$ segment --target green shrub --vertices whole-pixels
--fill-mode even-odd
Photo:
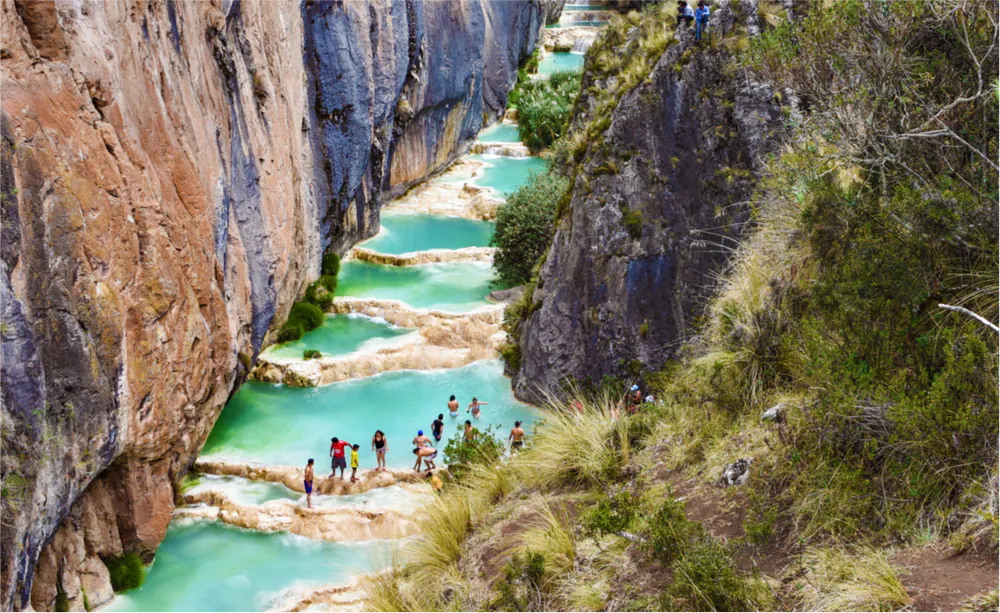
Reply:
[[[759,583],[755,578],[744,577],[736,568],[731,549],[704,533],[700,538],[695,539],[682,556],[673,563],[674,581],[669,594],[685,603],[679,610],[746,611],[769,608],[758,603]]]
[[[641,212],[633,210],[624,205],[621,210],[622,212],[622,222],[630,235],[635,240],[639,240],[642,235],[642,231],[645,223]]]
[[[305,292],[304,301],[312,304],[324,311],[328,310],[333,304],[333,296],[337,285],[337,281],[336,277],[324,276],[317,281],[311,284]],[[332,283],[329,282],[332,278]]]
[[[627,488],[621,488],[604,494],[595,506],[587,510],[582,517],[582,524],[586,535],[596,540],[608,535],[612,535],[629,529],[636,516],[640,501],[639,496]]]
[[[751,489],[749,497],[749,507],[747,515],[743,522],[743,528],[749,543],[756,546],[760,546],[767,542],[774,533],[774,527],[777,519],[778,509],[766,492],[762,493],[756,489]]]
[[[665,564],[669,564],[682,555],[686,545],[699,530],[699,526],[687,520],[683,503],[673,498],[672,494],[668,492],[665,499],[647,521],[647,534],[644,547],[651,556]]]
[[[549,79],[530,79],[518,83],[514,97],[518,111],[518,126],[520,139],[533,152],[537,152],[550,146],[558,140],[565,132],[580,85],[580,73],[561,71],[553,74]]]
[[[497,582],[495,588],[497,593],[489,606],[489,610],[510,611],[535,611],[544,610],[542,599],[542,589],[546,571],[544,556],[540,553],[529,551],[524,552],[524,558],[517,553],[508,561],[503,570],[502,576]]]
[[[335,277],[338,275],[340,266],[340,258],[338,254],[334,252],[328,252],[323,257],[321,271],[322,275]]]
[[[286,322],[279,331],[276,338],[276,342],[287,342],[299,340],[302,338],[305,332],[304,327],[299,323]]]
[[[104,560],[109,572],[111,584],[116,593],[138,588],[142,585],[145,577],[145,568],[139,555],[135,553],[127,553],[121,556],[108,558]]]
[[[305,349],[303,352],[304,359],[318,359],[323,355],[318,350],[310,349]]]
[[[70,611],[70,603],[66,593],[59,584],[57,587],[57,592],[55,604],[55,611],[60,612],[66,612]]]
[[[475,430],[476,434],[471,441],[466,441],[464,435],[464,425],[460,425],[457,432],[448,442],[444,450],[444,460],[451,475],[460,480],[469,470],[473,464],[494,465],[499,461],[505,450],[504,442],[494,433],[494,426],[490,425],[484,430]]]
[[[515,285],[525,283],[531,279],[533,269],[550,245],[555,229],[555,205],[570,185],[567,180],[553,173],[532,174],[527,182],[509,196],[506,202],[498,209],[495,232],[490,244],[498,248],[493,264],[500,282],[507,285]]]
[[[325,320],[325,314],[315,305],[307,302],[301,301],[293,304],[289,314],[288,322],[300,323],[305,331],[309,331],[317,328],[322,325]]]

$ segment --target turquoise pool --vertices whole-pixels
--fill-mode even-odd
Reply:
[[[253,532],[210,521],[179,519],[171,523],[142,587],[120,595],[103,610],[112,611],[264,611],[274,605],[282,590],[291,587],[306,587],[345,582],[352,577],[387,566],[392,554],[388,541],[369,541],[358,543],[336,543],[310,540],[296,535]]]
[[[372,468],[376,465],[370,442],[376,429],[385,431],[389,445],[387,464],[396,467],[412,466],[414,461],[411,442],[419,428],[429,434],[431,423],[440,412],[445,414],[446,438],[451,436],[469,416],[465,410],[474,395],[487,403],[476,427],[498,424],[502,432],[508,432],[516,419],[532,424],[537,412],[514,398],[500,359],[473,363],[460,369],[392,372],[316,388],[294,388],[252,381],[245,383],[225,407],[201,454],[271,464],[304,465],[309,457],[317,459],[318,475],[328,475],[330,439],[335,436],[361,446],[359,453],[362,468]],[[459,418],[448,417],[447,404],[450,394],[456,395],[461,407]]]
[[[367,344],[390,339],[412,332],[412,330],[391,325],[385,322],[360,315],[327,315],[324,324],[318,328],[305,333],[300,340],[272,345],[262,352],[262,358],[303,358],[304,349],[312,349],[319,351],[326,356],[336,356],[349,354],[362,348]]]
[[[478,140],[484,142],[492,142],[515,143],[521,142],[520,139],[518,126],[501,122],[499,122],[481,131],[478,136]]]
[[[439,215],[388,213],[382,214],[381,233],[359,246],[382,253],[396,255],[412,252],[434,249],[456,249],[473,246],[488,246],[495,227],[492,222]]]
[[[557,71],[577,71],[582,70],[584,63],[585,55],[580,53],[566,52],[552,52],[546,53],[539,65],[538,74],[541,76],[546,77]]]
[[[469,158],[487,163],[490,167],[484,168],[483,175],[473,180],[476,185],[492,188],[501,194],[509,194],[525,183],[533,172],[544,173],[547,168],[547,162],[540,157],[527,157],[521,158],[487,155],[474,155]]]
[[[453,312],[466,312],[487,304],[486,297],[493,288],[494,274],[490,262],[465,261],[404,266],[390,266],[352,260],[343,263],[340,270],[337,295],[342,296],[400,300],[416,308],[430,308]]]

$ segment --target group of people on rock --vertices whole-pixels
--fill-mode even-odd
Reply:
[[[431,424],[431,432],[434,442],[420,429],[412,442],[415,459],[414,471],[420,471],[423,463],[429,472],[437,468],[435,461],[439,451],[433,446],[442,440],[445,425],[443,412]],[[356,482],[359,463],[359,445],[333,437],[330,445],[331,473],[329,479],[334,479],[339,468],[342,482],[347,465],[347,451],[350,451],[351,483]],[[376,430],[371,441],[371,449],[375,453],[377,462],[376,472],[387,470],[385,457],[389,450],[386,434],[381,430]],[[304,487],[306,495],[307,506],[311,509],[311,496],[315,479],[315,458],[309,458],[304,473]],[[508,440],[513,451],[523,447],[525,434],[520,421],[516,421]],[[483,406],[490,404],[474,397],[466,410],[475,419],[481,418]],[[479,431],[473,427],[471,420],[465,420],[463,439],[467,442],[474,441]],[[451,395],[447,405],[450,418],[459,417],[459,405],[455,395]]]
[[[697,4],[697,9],[693,9],[686,0],[679,0],[678,5],[678,12],[677,23],[678,27],[682,25],[688,26],[694,23],[696,27],[695,41],[700,41],[703,29],[707,29],[710,10],[705,0],[699,0]]]

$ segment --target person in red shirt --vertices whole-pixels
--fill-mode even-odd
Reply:
[[[334,478],[338,467],[341,471],[341,480],[344,480],[344,472],[346,468],[345,448],[351,446],[350,442],[340,440],[336,437],[331,439],[330,457],[332,458],[332,470],[330,478]]]

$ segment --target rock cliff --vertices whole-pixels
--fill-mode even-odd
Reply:
[[[749,219],[748,198],[761,171],[760,159],[776,147],[784,121],[779,98],[770,86],[748,81],[741,72],[725,70],[732,53],[724,46],[704,41],[698,46],[690,29],[681,29],[642,82],[620,97],[600,138],[592,138],[577,170],[568,211],[562,217],[538,279],[530,310],[520,327],[521,364],[514,378],[515,393],[522,399],[540,400],[542,391],[558,392],[567,381],[599,383],[605,375],[624,377],[663,367],[689,333],[689,325],[699,314],[735,238],[739,236]],[[595,93],[609,89],[620,76],[600,75],[593,49],[587,59],[581,92],[570,133],[590,130],[602,119],[594,101]],[[714,12],[710,28],[720,37],[735,28],[755,29],[755,3],[744,2],[741,24],[727,3]],[[629,31],[620,47],[606,51],[627,58],[639,45]]]
[[[100,605],[110,594],[102,558],[135,551],[149,558],[164,535],[173,505],[173,484],[190,466],[225,402],[304,286],[317,276],[324,251],[343,251],[377,229],[381,193],[400,190],[451,162],[487,119],[501,114],[519,64],[535,48],[543,18],[539,1],[422,3],[414,0],[379,0],[368,3],[215,0],[211,2],[56,0],[0,0],[0,77],[2,81],[2,272],[0,282],[2,321],[2,598],[4,608],[52,609],[60,592],[74,609]]]

